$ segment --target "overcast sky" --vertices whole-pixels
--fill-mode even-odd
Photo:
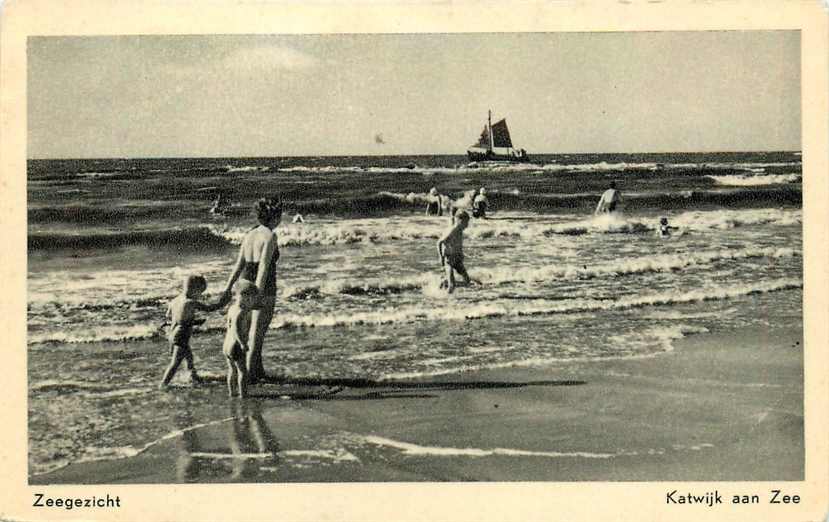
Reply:
[[[729,32],[466,34],[255,36],[214,36],[36,37],[28,40],[28,158],[257,156],[462,153],[476,141],[490,108],[494,117],[506,117],[516,146],[533,153],[800,150],[800,36],[793,31]]]

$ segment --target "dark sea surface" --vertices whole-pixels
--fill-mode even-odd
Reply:
[[[534,156],[532,165],[468,166],[463,156],[75,160],[30,160],[28,167],[28,308],[30,473],[36,473],[73,461],[131,455],[170,432],[169,418],[189,391],[183,372],[180,393],[158,393],[155,388],[168,361],[167,342],[157,330],[168,300],[176,294],[185,275],[198,272],[208,278],[207,300],[220,290],[233,264],[241,237],[255,222],[250,209],[256,198],[279,193],[287,211],[277,231],[281,251],[277,311],[266,342],[266,367],[289,378],[409,379],[498,367],[564,365],[596,359],[659,356],[683,336],[742,327],[802,327],[802,230],[800,153],[789,152],[701,154],[586,154]],[[488,220],[475,219],[465,233],[466,265],[481,286],[459,288],[452,296],[442,291],[435,241],[449,225],[449,218],[424,215],[430,187],[463,202],[465,192],[485,186],[493,212]],[[225,370],[219,341],[224,317],[213,313],[191,343],[201,373],[218,377]],[[622,211],[614,216],[592,217],[600,193],[615,179],[622,193]],[[224,217],[208,212],[217,192],[233,203]],[[676,228],[670,238],[655,234],[662,215]],[[306,223],[290,223],[295,213],[302,213]]]

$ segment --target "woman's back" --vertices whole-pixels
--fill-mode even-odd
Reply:
[[[269,250],[267,245],[272,244],[272,253],[266,269],[266,275],[260,289],[263,295],[276,295],[276,264],[279,258],[279,251],[276,244],[276,236],[268,227],[260,226],[248,232],[242,243],[242,252],[245,262],[242,274],[243,278],[256,284],[258,275],[263,256]]]
[[[262,226],[258,226],[248,232],[243,240],[242,247],[243,255],[246,262],[251,263],[258,263],[260,260],[268,242],[274,235],[272,231],[266,227]]]

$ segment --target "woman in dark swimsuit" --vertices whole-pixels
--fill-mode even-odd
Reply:
[[[260,225],[248,231],[242,241],[237,262],[227,282],[223,301],[229,301],[233,285],[240,277],[256,285],[259,292],[258,306],[252,313],[248,343],[251,349],[247,354],[247,361],[250,383],[254,383],[265,378],[266,374],[262,362],[262,350],[264,338],[273,317],[276,295],[276,267],[279,257],[277,238],[274,230],[281,221],[282,207],[278,198],[265,198],[258,201],[254,207]]]

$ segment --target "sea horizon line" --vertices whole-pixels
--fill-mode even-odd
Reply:
[[[189,156],[185,155],[167,156],[117,156],[73,157],[27,157],[25,161],[101,161],[124,160],[161,160],[192,159],[196,160],[275,159],[330,158],[395,158],[438,157],[466,157],[465,153],[409,153],[405,154],[318,154],[295,155],[257,155],[249,156],[245,155],[233,156]],[[542,156],[566,156],[613,155],[679,155],[686,154],[690,155],[743,154],[802,154],[802,150],[754,150],[712,151],[670,151],[644,152],[640,151],[628,152],[543,152],[529,153],[530,158]]]

